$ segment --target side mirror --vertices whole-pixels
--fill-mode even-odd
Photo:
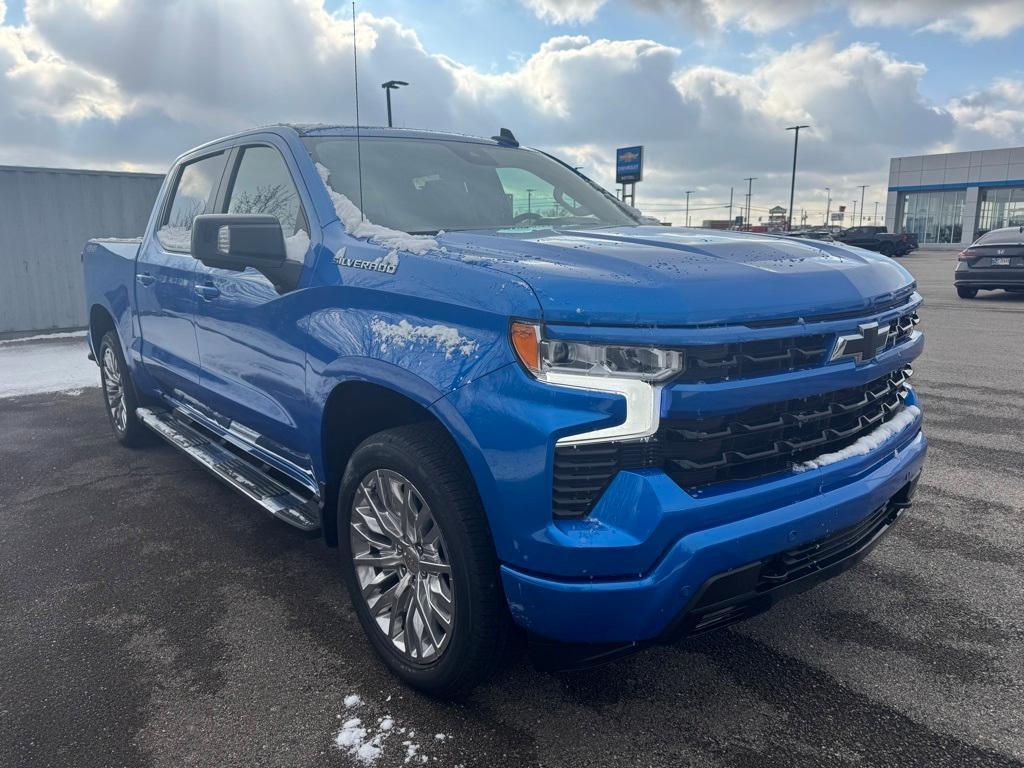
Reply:
[[[207,214],[194,217],[191,238],[191,250],[193,257],[211,267],[242,271],[249,266],[261,271],[281,269],[286,263],[286,248],[282,229],[279,221],[275,216],[250,214]]]

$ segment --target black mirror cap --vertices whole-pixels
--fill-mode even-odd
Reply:
[[[259,269],[281,267],[286,260],[287,253],[282,229],[279,221],[275,216],[255,214],[205,214],[194,217],[191,237],[191,250],[194,258],[212,267],[242,270],[249,266]]]

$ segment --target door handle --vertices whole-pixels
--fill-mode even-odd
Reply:
[[[194,289],[197,295],[206,300],[211,300],[217,298],[221,292],[215,285],[209,284],[197,284]]]
[[[148,272],[144,272],[142,273],[138,273],[136,277],[137,282],[143,286],[149,287],[155,282],[156,278]]]

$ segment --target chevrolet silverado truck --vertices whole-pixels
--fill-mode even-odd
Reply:
[[[889,233],[885,226],[869,226],[865,225],[847,228],[834,235],[834,239],[845,244],[874,251],[890,257],[901,257],[909,253],[917,247],[916,236],[912,236],[906,233],[895,234]]]
[[[911,503],[927,449],[910,365],[924,347],[916,313],[922,300],[909,273],[887,257],[833,243],[649,225],[594,182],[544,152],[523,148],[507,129],[493,139],[411,130],[281,125],[242,133],[193,149],[174,161],[141,240],[90,240],[82,251],[92,354],[99,365],[103,399],[116,439],[132,447],[157,434],[271,515],[337,549],[341,574],[368,640],[386,664],[407,683],[438,696],[456,695],[483,679],[512,645],[576,649],[584,662],[729,625],[849,568],[865,556]]]

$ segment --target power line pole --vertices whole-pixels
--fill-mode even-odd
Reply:
[[[853,211],[851,219],[851,226],[856,225],[857,209],[857,201],[856,199],[852,201]]]
[[[879,201],[874,201],[874,209],[873,222],[876,226],[878,223],[878,209]]]
[[[831,191],[829,187],[825,187],[827,194],[827,203],[825,216],[825,220],[824,224],[827,229],[829,225],[830,207],[831,199],[830,193]]]
[[[785,129],[794,131],[794,143],[793,160],[791,180],[791,192],[789,206],[787,213],[787,231],[792,230],[792,217],[794,201],[795,185],[795,177],[797,162],[798,139],[800,130],[804,128],[809,128],[809,125],[796,125]]]
[[[861,192],[860,208],[861,208],[860,220],[859,225],[862,225],[863,221],[864,209],[864,196],[866,188],[870,185],[859,185]]]
[[[532,213],[532,193],[536,190],[531,188],[527,188],[526,190],[528,197],[527,203],[528,207],[527,214]]]
[[[752,199],[752,181],[757,179],[757,177],[748,177],[744,179],[748,182],[748,192],[746,196],[746,210],[744,223],[748,231],[750,228],[751,205]]]
[[[690,196],[695,191],[691,190],[685,191],[686,199],[686,211],[685,216],[686,226],[689,227],[690,225],[689,206]]]
[[[733,214],[733,199],[734,187],[730,186],[730,197],[728,219],[730,223],[729,226],[730,230],[732,226]]]

